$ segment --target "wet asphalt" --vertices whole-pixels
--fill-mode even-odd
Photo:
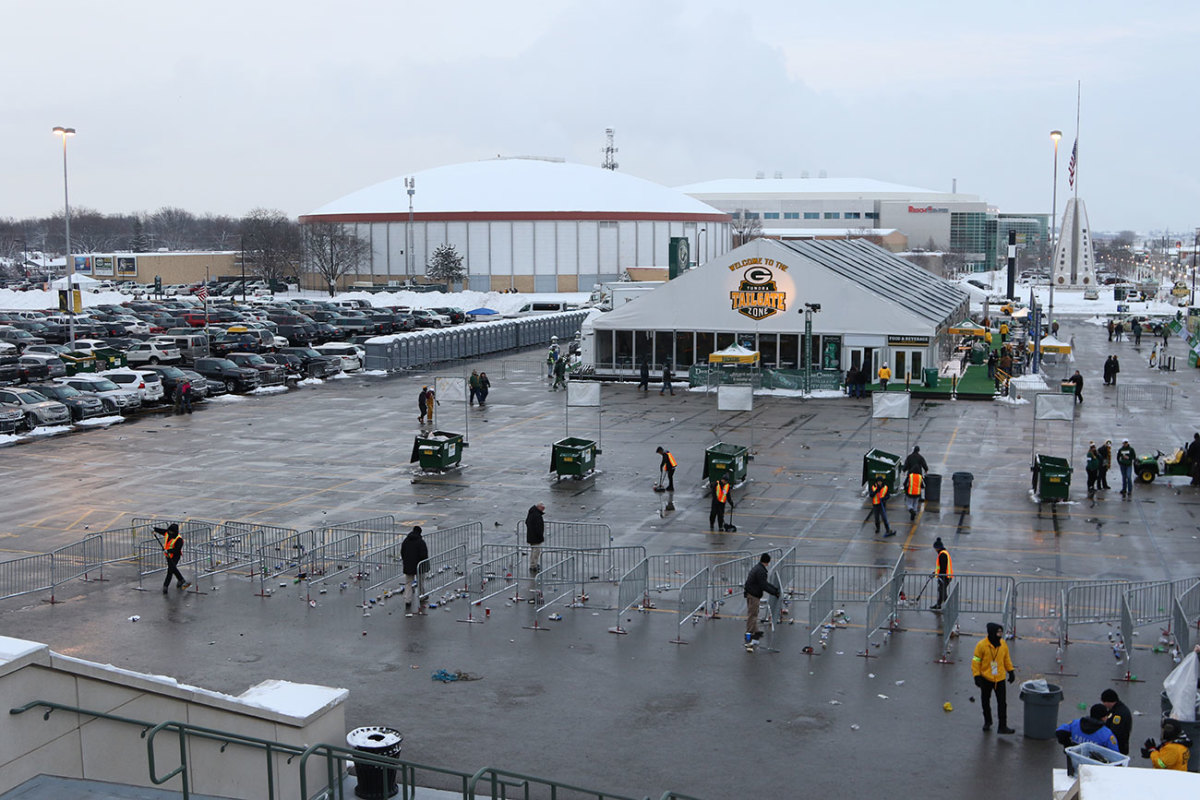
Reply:
[[[1082,463],[1088,441],[1129,438],[1139,452],[1174,447],[1200,429],[1196,373],[1148,369],[1149,344],[1107,343],[1104,329],[1060,317],[1078,347],[1078,362],[1053,366],[1054,375],[1080,368],[1087,383],[1074,428],[1075,485],[1070,503],[1039,506],[1029,496],[1031,451],[1063,456],[1071,449],[1072,425],[1032,422],[1032,406],[944,400],[915,403],[911,421],[869,421],[868,401],[757,397],[752,413],[719,412],[713,395],[677,389],[675,397],[638,393],[633,383],[604,385],[601,408],[564,408],[564,394],[548,392],[537,350],[479,362],[494,385],[486,409],[442,400],[437,427],[467,433],[469,444],[460,473],[415,481],[410,455],[417,426],[416,395],[435,375],[461,374],[462,366],[385,378],[357,377],[275,395],[212,404],[189,417],[150,415],[110,429],[41,440],[0,451],[6,500],[0,507],[0,543],[6,556],[42,552],[142,516],[248,520],[300,529],[385,514],[426,529],[480,520],[488,541],[510,542],[529,505],[545,501],[549,520],[605,522],[619,545],[644,545],[649,553],[795,547],[804,563],[890,565],[903,555],[909,571],[928,573],[937,536],[952,551],[956,571],[1033,578],[1177,579],[1200,575],[1200,491],[1158,480],[1122,502],[1116,468],[1108,475],[1114,489],[1086,499]],[[411,618],[396,599],[362,612],[355,593],[332,586],[310,606],[296,585],[276,586],[272,598],[255,597],[256,583],[234,574],[201,584],[204,593],[138,592],[128,567],[114,567],[107,582],[65,585],[51,606],[38,594],[0,602],[0,632],[44,642],[61,652],[232,693],[271,677],[348,687],[347,725],[388,725],[402,730],[406,759],[469,772],[489,764],[636,797],[672,789],[702,798],[879,792],[902,796],[1046,796],[1062,753],[1053,742],[1026,740],[1015,686],[1008,697],[1014,736],[984,733],[969,671],[970,651],[991,618],[965,613],[948,664],[941,664],[940,617],[926,610],[902,610],[902,631],[865,640],[862,604],[848,604],[849,625],[831,632],[828,649],[810,657],[800,625],[783,625],[753,654],[742,648],[742,599],[731,598],[719,618],[678,629],[671,607],[625,614],[626,635],[612,635],[611,589],[598,585],[587,607],[556,609],[562,620],[535,619],[532,606],[496,596],[484,624],[464,624],[469,606],[460,600]],[[1156,735],[1158,695],[1171,658],[1152,652],[1159,626],[1140,628],[1130,684],[1112,655],[1105,625],[1079,626],[1059,665],[1052,631],[1028,622],[1010,644],[1020,679],[1045,676],[1065,687],[1060,722],[1113,686],[1136,713],[1133,740]],[[896,537],[875,536],[859,486],[862,456],[871,446],[902,454],[915,443],[944,480],[943,501],[910,522],[899,501],[890,507]],[[755,455],[746,484],[735,491],[737,533],[710,532],[701,472],[704,449],[717,439],[747,445]],[[601,441],[596,476],[556,482],[548,471],[550,444],[567,433]],[[1171,385],[1172,408],[1116,408],[1116,390],[1102,385],[1100,366],[1110,352],[1121,357],[1120,382]],[[680,459],[673,497],[653,492],[660,444]],[[953,508],[950,475],[961,470],[975,474],[970,512]],[[480,680],[440,683],[429,677],[436,670],[465,671]]]

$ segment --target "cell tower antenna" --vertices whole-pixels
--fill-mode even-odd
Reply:
[[[606,142],[605,147],[601,150],[604,154],[604,160],[602,164],[603,169],[615,171],[619,165],[614,158],[619,149],[614,146],[614,136],[615,132],[613,128],[605,128]]]

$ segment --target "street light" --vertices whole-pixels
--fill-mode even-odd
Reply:
[[[70,229],[70,212],[68,188],[67,153],[67,138],[76,134],[75,129],[70,127],[57,126],[52,129],[52,133],[61,137],[63,149],[65,245],[65,249],[68,298],[69,340],[73,344],[75,340],[74,317],[74,264],[71,252]]]
[[[821,311],[821,304],[805,302],[804,307],[805,322],[804,341],[804,390],[806,394],[811,394],[812,336],[812,313]]]
[[[1049,284],[1050,282],[1048,309],[1048,314],[1051,324],[1053,323],[1054,269],[1054,257],[1056,245],[1056,224],[1057,190],[1058,143],[1062,136],[1062,132],[1058,130],[1052,130],[1050,135],[1054,143],[1053,189],[1052,194],[1052,229],[1050,247]]]
[[[413,232],[413,208],[415,189],[415,177],[406,177],[405,184],[409,200],[409,216],[406,234],[406,270],[410,281],[414,275],[412,263],[412,248],[414,239]]]
[[[707,239],[706,234],[706,227],[702,227],[697,229],[697,242],[696,247],[697,251],[696,256],[696,263],[698,267],[702,263],[701,260],[704,252],[700,243],[701,240],[700,235],[705,233],[705,244]]]

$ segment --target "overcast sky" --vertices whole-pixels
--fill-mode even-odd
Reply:
[[[176,206],[197,213],[243,214],[255,207],[278,208],[295,217],[372,183],[444,164],[508,155],[546,155],[599,166],[606,127],[615,127],[620,171],[672,186],[755,173],[870,178],[933,189],[976,194],[1006,212],[1050,211],[1055,127],[1065,132],[1059,151],[1059,213],[1068,194],[1067,164],[1075,134],[1076,81],[1083,81],[1080,186],[1095,230],[1192,231],[1200,224],[1200,175],[1195,160],[1200,99],[1196,98],[1200,5],[1188,2],[891,2],[474,2],[439,3],[209,0],[203,3],[67,0],[50,3],[9,0],[0,9],[5,77],[0,86],[0,217],[54,214],[62,207],[61,149],[51,127],[76,127],[69,145],[71,204],[114,214]]]

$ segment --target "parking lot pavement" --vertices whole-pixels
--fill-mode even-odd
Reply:
[[[1040,506],[1030,497],[1031,405],[941,401],[916,403],[911,421],[868,420],[867,402],[758,397],[753,412],[726,415],[702,392],[638,394],[633,383],[603,387],[603,408],[565,408],[565,393],[548,392],[537,352],[467,365],[487,370],[494,388],[484,409],[442,400],[436,427],[469,434],[461,472],[417,477],[409,461],[416,425],[416,394],[434,372],[378,380],[357,378],[203,410],[187,418],[158,418],[6,451],[0,467],[10,501],[0,509],[0,544],[10,553],[39,552],[139,516],[250,520],[300,529],[383,514],[427,528],[480,520],[490,541],[511,541],[530,504],[545,501],[549,520],[605,522],[617,545],[643,545],[651,553],[796,547],[802,563],[890,565],[902,556],[913,574],[932,570],[934,537],[953,552],[955,571],[1039,578],[1180,579],[1200,575],[1196,515],[1200,491],[1156,481],[1122,502],[1115,489],[1087,501],[1077,468],[1071,503]],[[329,588],[310,608],[286,580],[269,599],[254,597],[252,582],[230,575],[187,596],[134,592],[127,572],[106,583],[62,587],[57,606],[22,597],[0,603],[4,633],[43,641],[62,652],[235,693],[262,679],[281,678],[349,687],[348,725],[387,724],[404,731],[406,758],[468,771],[488,763],[638,796],[670,788],[703,798],[875,792],[952,797],[987,790],[998,796],[1046,796],[1061,754],[1055,744],[1025,739],[1016,687],[1009,694],[1011,737],[982,732],[969,671],[970,650],[991,618],[965,612],[947,664],[934,663],[942,651],[938,615],[904,607],[900,632],[865,639],[862,603],[849,603],[850,626],[835,631],[823,655],[805,656],[802,625],[784,625],[753,655],[741,646],[741,593],[729,596],[718,619],[678,627],[672,606],[626,614],[623,637],[607,633],[617,620],[598,585],[595,606],[559,609],[562,621],[539,620],[546,632],[530,631],[534,607],[496,597],[486,624],[458,624],[468,608],[460,601],[408,619],[395,599],[363,616],[353,589]],[[1124,683],[1102,624],[1075,628],[1060,666],[1052,632],[1030,621],[1011,644],[1020,679],[1046,675],[1066,688],[1059,721],[1074,718],[1112,685],[1137,713],[1133,739],[1153,735],[1161,680],[1171,667],[1169,656],[1151,652],[1158,627],[1143,626],[1131,666],[1142,682]],[[1078,347],[1078,361],[1052,368],[1084,371],[1085,401],[1074,424],[1074,458],[1078,464],[1089,440],[1129,438],[1141,453],[1183,441],[1200,428],[1194,374],[1139,370],[1131,342],[1121,344],[1122,380],[1173,386],[1173,407],[1119,409],[1098,375],[1109,348],[1103,328],[1060,319]],[[912,524],[898,501],[890,510],[897,537],[875,537],[859,482],[862,456],[871,446],[902,454],[915,443],[944,481],[941,507],[927,506]],[[701,478],[704,447],[719,439],[752,447],[749,482],[734,489],[736,534],[711,532]],[[569,431],[601,441],[596,476],[554,482],[548,446]],[[1037,451],[1069,455],[1071,424],[1037,423]],[[673,497],[652,492],[661,444],[680,460]],[[969,512],[953,508],[950,475],[961,470],[975,475]],[[429,679],[434,669],[465,670],[482,680],[441,685]]]

